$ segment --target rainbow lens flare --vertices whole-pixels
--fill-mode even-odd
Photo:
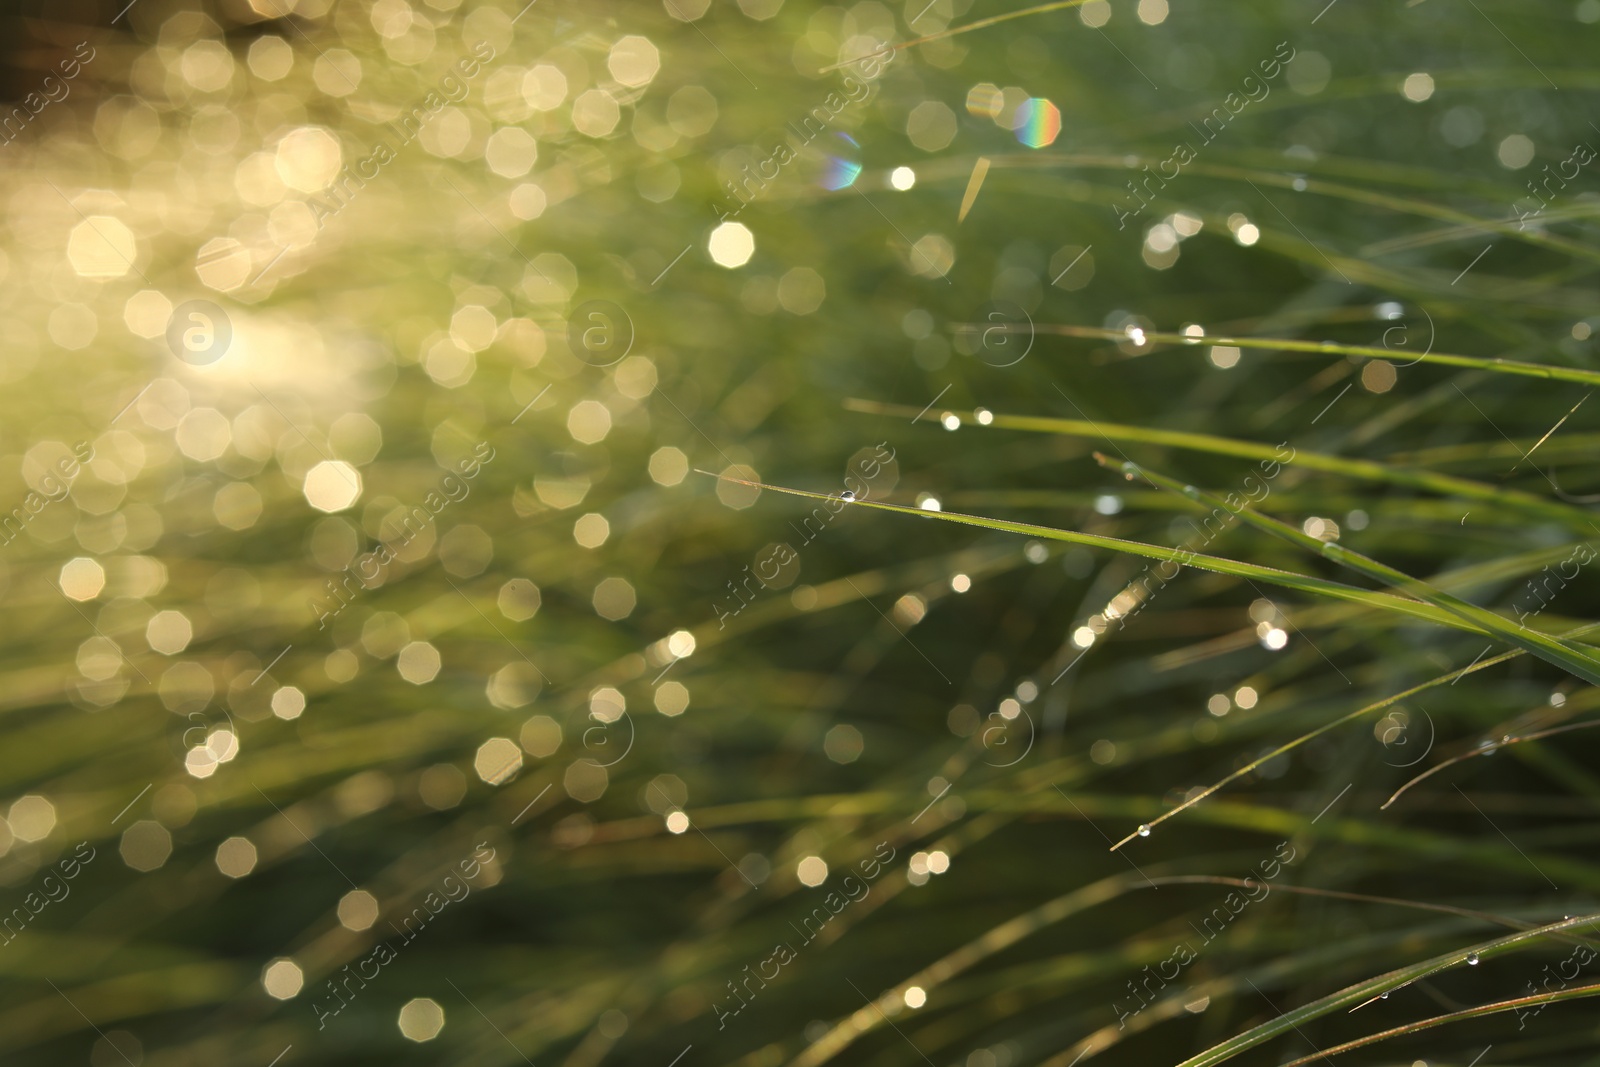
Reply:
[[[1019,141],[1028,147],[1037,149],[1051,145],[1058,138],[1061,128],[1060,112],[1052,102],[1044,98],[1029,98],[1017,108],[1014,131]]]
[[[848,143],[849,147],[837,146],[837,150],[844,154],[838,155],[830,155],[824,165],[820,183],[824,188],[835,191],[850,187],[862,171],[862,165],[856,158],[860,153],[860,144],[848,134],[841,132],[835,132],[834,136]]]

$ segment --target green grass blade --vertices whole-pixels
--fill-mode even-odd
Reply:
[[[1539,939],[1600,921],[1600,914],[1577,917],[1516,933],[1437,956],[1363,981],[1278,1016],[1180,1063],[1176,1067],[1207,1067],[1228,1061],[1243,1052],[1315,1019],[1341,1009],[1352,1010],[1383,995],[1445,970],[1465,965],[1469,955],[1474,954],[1481,960],[1512,953]]]
[[[1246,506],[1233,507],[1224,498],[1183,483],[1130,461],[1118,461],[1099,453],[1094,454],[1102,466],[1116,467],[1126,474],[1136,475],[1171,492],[1225,512],[1277,538],[1316,553],[1362,575],[1386,583],[1412,597],[1435,605],[1512,645],[1518,647],[1593,684],[1600,684],[1600,659],[1557,638],[1511,624],[1500,615],[1435,588],[1429,584],[1332,541],[1325,542]]]
[[[1260,581],[1295,590],[1381,609],[1487,636],[1486,630],[1432,605],[1385,593],[1375,592],[1294,572],[1122,539],[946,511],[932,512],[905,506],[865,500],[847,502],[845,506],[863,507],[1109,550],[1160,561],[1189,566],[1251,581]],[[818,501],[841,500],[835,496],[723,476],[727,481]]]
[[[1481,502],[1543,520],[1559,522],[1578,530],[1593,531],[1593,515],[1587,510],[1527,493],[1425,470],[1298,450],[1285,462],[1272,445],[1208,434],[1167,430],[1116,423],[1037,416],[994,414],[988,428],[1050,433],[1101,440],[1142,443],[1255,460],[1269,460],[1363,481],[1394,485]],[[852,399],[844,401],[846,409],[865,413],[915,417],[917,410],[909,406]],[[973,417],[957,415],[963,425],[980,426]]]

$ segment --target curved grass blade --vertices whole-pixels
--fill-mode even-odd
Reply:
[[[1411,354],[1380,347],[1277,338],[1189,337],[1182,334],[1144,331],[1145,340],[1183,346],[1218,345],[1246,348],[1351,356],[1356,358],[1413,361],[1587,385],[1600,385],[1600,372],[1499,358],[1474,357],[1441,353]],[[1123,331],[1073,325],[1040,323],[1033,326],[1035,332],[1071,337],[1118,341],[1127,341],[1128,335]]]
[[[846,501],[839,497],[702,471],[698,472],[746,486],[821,501],[838,501],[841,505],[875,509],[999,531],[1105,549],[1182,566],[1186,565],[1242,579],[1266,582],[1278,586],[1386,610],[1487,636],[1487,631],[1432,605],[1383,592],[1375,592],[1299,573],[1106,536],[946,511],[932,512],[906,506],[866,500]]]
[[[1341,1009],[1351,1010],[1394,990],[1410,985],[1419,980],[1466,963],[1469,958],[1488,959],[1516,951],[1534,940],[1582,926],[1590,926],[1600,920],[1600,914],[1590,914],[1519,932],[1441,955],[1367,979],[1280,1015],[1182,1062],[1176,1067],[1207,1067],[1228,1061],[1243,1052],[1312,1020]]]
[[[1561,734],[1600,726],[1600,719],[1581,723],[1567,725],[1520,736],[1510,737],[1488,744],[1439,763],[1406,782],[1381,805],[1379,810],[1386,810],[1415,785],[1441,771],[1475,757],[1490,755],[1502,748],[1524,742],[1537,740]]]
[[[1346,714],[1300,736],[1262,755],[1197,793],[1188,797],[1180,804],[1145,824],[1145,829],[1150,830],[1195,805],[1274,758],[1288,752],[1322,735],[1376,711],[1382,710],[1422,691],[1457,680],[1467,674],[1493,666],[1523,654],[1520,650],[1512,650],[1494,657],[1478,660],[1462,669],[1439,676]],[[1135,831],[1112,845],[1112,852],[1142,835]]]
[[[1138,476],[1168,491],[1212,507],[1216,511],[1224,511],[1273,536],[1319,554],[1348,569],[1391,586],[1476,625],[1508,644],[1518,647],[1593,684],[1600,685],[1600,659],[1557,638],[1512,625],[1500,615],[1450,594],[1333,541],[1325,542],[1246,506],[1234,507],[1223,498],[1183,483],[1130,461],[1118,461],[1096,451],[1093,456],[1105,467],[1115,467],[1125,474]]]
[[[915,508],[866,500],[847,502],[835,496],[729,477],[700,469],[701,474],[793,496],[893,512],[1101,548],[1197,567],[1238,577],[1259,580],[1376,608],[1412,615],[1486,636],[1486,631],[1436,607],[1389,594],[1377,593],[1290,572],[1103,536],[950,512],[930,512]],[[1259,757],[1146,824],[1149,829],[1186,810],[1269,760],[1338,727],[1425,690],[1449,682],[1523,654],[1520,648],[1496,656],[1480,659],[1460,670],[1442,675],[1342,716]],[[1560,636],[1570,639],[1600,626],[1593,623]],[[1133,833],[1112,845],[1113,852],[1140,835]]]
[[[1081,6],[1090,0],[1056,0],[1029,8],[988,17],[975,22],[933,33],[888,47],[882,51],[821,68],[818,73],[827,73],[849,66],[887,51],[898,51],[934,41],[949,38],[1015,19]]]
[[[1291,460],[1283,460],[1273,445],[1192,432],[1164,430],[1115,423],[1036,416],[1003,415],[993,414],[988,428],[1051,433],[1121,442],[1128,441],[1255,460],[1268,460],[1359,480],[1404,486],[1442,495],[1477,501],[1544,520],[1555,521],[1592,531],[1593,512],[1528,493],[1416,468],[1404,468],[1378,462],[1297,450]],[[850,399],[843,402],[846,410],[906,417],[918,414],[911,406]],[[974,418],[957,415],[963,425],[981,425]]]
[[[1272,891],[1286,892],[1291,894],[1396,906],[1469,918],[1518,930],[1534,929],[1537,924],[1475,910],[1389,897],[1289,885],[1275,886]],[[1145,880],[1153,885],[1202,884],[1224,885],[1248,890],[1254,888],[1247,880],[1223,876],[1194,875],[1149,878]]]
[[[1530,1006],[1600,995],[1600,982],[1510,1000],[1500,1001],[1410,1023],[1346,1042],[1291,1061],[1282,1067],[1299,1067],[1325,1058],[1392,1038],[1451,1023],[1509,1011],[1517,1011]]]

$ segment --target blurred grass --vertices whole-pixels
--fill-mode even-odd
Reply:
[[[93,442],[96,459],[4,549],[0,916],[23,907],[27,926],[0,946],[5,1064],[424,1063],[601,1065],[1279,1063],[1436,1016],[1593,982],[1590,971],[1543,987],[1597,909],[1595,740],[1584,730],[1494,747],[1379,805],[1415,774],[1486,744],[1589,720],[1595,690],[1510,644],[1521,610],[1548,645],[1586,658],[1594,576],[1559,569],[1593,534],[1595,191],[1587,164],[1526,228],[1512,206],[1593,131],[1595,3],[1204,6],[1116,0],[1030,14],[949,0],[821,6],[755,0],[616,5],[290,0],[186,8],[144,0],[125,10],[28,10],[3,84],[19,100],[85,38],[98,56],[6,146],[0,512],[23,505],[55,443]],[[1595,1064],[1593,1015],[1583,1000],[1403,1032],[1339,1063]],[[897,52],[865,101],[842,110],[829,148],[862,171],[830,192],[815,144],[741,211],[755,254],[727,270],[707,250],[731,181],[840,82],[827,65],[970,25]],[[1224,498],[1283,441],[1296,449],[1257,506],[1303,544],[1236,523],[1199,537],[1224,574],[1189,568],[1142,600],[1127,543],[1161,559],[1193,547],[1206,508],[1098,466],[1097,450]],[[406,556],[320,630],[314,600],[480,441],[497,453]],[[496,51],[451,105],[318,228],[322,151],[358,161],[481,40]],[[1124,229],[1114,205],[1285,39],[1297,58]],[[192,367],[167,349],[165,308],[199,298],[223,309],[235,340],[218,362]],[[1503,620],[1485,628],[1305,551],[1326,538]],[[621,307],[637,335],[627,359],[604,367],[568,349],[568,321],[595,299]],[[1296,856],[1272,882],[1275,892],[1210,940],[1196,930],[1230,889],[1181,877],[1245,878],[1287,840]],[[484,842],[495,856],[411,943],[394,928]],[[797,929],[883,842],[896,857],[806,945]],[[304,476],[329,459],[359,470],[360,498],[331,515],[310,506]],[[398,954],[319,1030],[315,1005],[384,938]],[[820,523],[814,510],[880,442],[894,450],[863,500]],[[1034,150],[1003,124],[1027,96],[1060,108],[1060,137]],[[796,957],[719,1027],[741,984],[787,940]],[[442,1006],[444,1029],[417,1044],[397,1024],[413,997]],[[62,899],[31,909],[80,840],[97,850]],[[971,327],[1004,320],[1032,345],[1020,362]],[[1182,942],[1201,949],[1179,977],[1133,991]],[[202,778],[184,769],[200,738],[238,753]],[[288,959],[304,980],[288,1000],[268,996],[267,967]],[[358,888],[380,909],[370,929],[340,922]],[[1439,916],[1372,896],[1500,917]],[[829,865],[821,886],[799,879],[808,856]],[[978,159],[992,168],[957,222]],[[1425,101],[1402,95],[1412,74],[1432,76]],[[766,578],[775,543],[798,557]]]

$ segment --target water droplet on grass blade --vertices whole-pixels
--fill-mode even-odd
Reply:
[[[1137,830],[1138,835],[1142,837],[1150,837],[1151,829],[1147,824],[1141,824]]]
[[[849,502],[854,502],[856,498],[854,492],[847,490],[841,494],[841,499],[848,503]]]
[[[1481,961],[1477,952],[1470,952],[1466,958],[1467,965],[1476,966]]]

